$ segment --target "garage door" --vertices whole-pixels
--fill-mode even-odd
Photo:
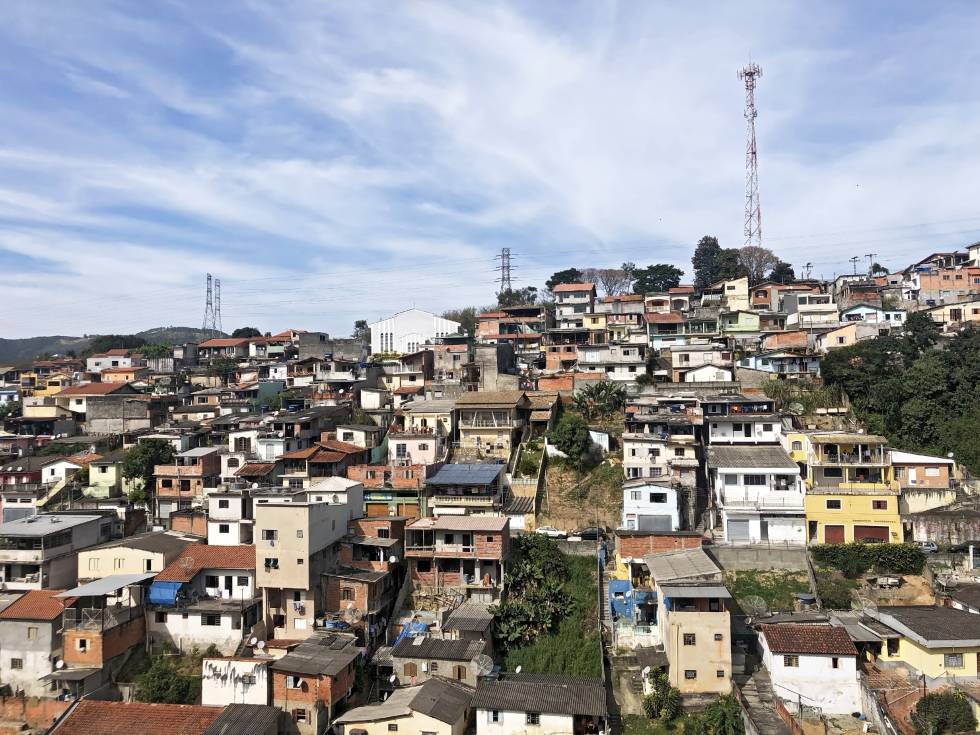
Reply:
[[[865,526],[855,526],[854,531],[854,536],[856,541],[875,539],[883,542],[887,542],[889,538],[889,531],[888,527]]]
[[[824,542],[830,544],[839,544],[844,543],[844,526],[840,525],[826,525],[824,531]]]
[[[388,506],[387,502],[381,503],[371,503],[365,503],[366,514],[370,517],[388,516],[389,514]]]
[[[746,541],[750,539],[749,528],[749,520],[729,520],[727,528],[727,539],[730,541]]]

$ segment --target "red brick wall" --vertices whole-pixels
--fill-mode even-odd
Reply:
[[[361,611],[369,609],[370,593],[370,583],[330,576],[326,581],[325,603],[327,612],[333,612],[345,610],[349,603],[353,601],[353,607]],[[341,595],[342,588],[351,588],[354,592],[354,600],[342,600]]]
[[[64,659],[66,663],[75,665],[101,667],[104,663],[121,654],[130,648],[143,642],[145,637],[145,618],[141,616],[103,632],[80,630],[70,630],[64,632]],[[78,651],[76,643],[78,639],[85,639],[87,643],[87,651]]]
[[[207,537],[207,521],[206,516],[199,514],[190,515],[174,513],[170,518],[170,525],[172,530]]]
[[[348,522],[348,531],[351,535],[362,536],[373,538],[378,538],[378,529],[389,529],[389,537],[403,541],[405,537],[405,520],[400,519],[394,520],[390,518],[374,517],[363,518],[355,519]]]
[[[329,706],[334,704],[344,697],[349,689],[353,686],[356,673],[356,663],[345,669],[335,678],[328,676],[301,676],[301,689],[287,688],[286,684],[288,673],[274,671],[272,683],[273,689],[273,704],[290,713],[295,708],[304,707],[309,710],[314,709],[317,700]]]
[[[61,714],[69,707],[71,703],[54,699],[46,699],[19,697],[0,697],[0,719],[4,724],[11,723],[25,723],[32,729],[46,731]],[[11,730],[11,732],[21,732],[21,730]]]
[[[697,548],[701,546],[701,535],[691,535],[656,534],[651,533],[642,535],[625,535],[617,538],[619,556],[625,557],[641,557],[649,554],[676,550]]]
[[[474,532],[474,537],[476,553],[477,557],[483,559],[494,559],[499,560],[507,558],[507,553],[509,549],[509,535],[505,538],[500,532]]]

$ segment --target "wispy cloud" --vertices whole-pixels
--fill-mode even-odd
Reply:
[[[844,270],[853,253],[879,252],[879,260],[898,267],[919,252],[980,239],[973,181],[980,159],[978,111],[980,9],[971,3],[863,5],[770,3],[702,6],[602,3],[265,3],[148,5],[108,1],[92,6],[13,2],[0,36],[0,80],[9,94],[0,99],[0,299],[5,313],[3,336],[133,329],[201,320],[204,272],[221,275],[226,327],[248,322],[269,330],[295,325],[346,333],[353,321],[412,304],[437,310],[492,298],[492,253],[506,245],[518,252],[519,280],[540,284],[551,271],[570,265],[668,261],[688,268],[691,246],[705,232],[735,246],[741,242],[743,171],[742,91],[734,71],[751,56],[765,68],[759,91],[760,174],[766,239],[785,259],[827,275]]]

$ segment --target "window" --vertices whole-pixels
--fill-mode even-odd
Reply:
[[[532,712],[526,712],[526,725],[540,725],[540,713]]]
[[[887,641],[887,655],[891,657],[892,656],[897,656],[899,652],[899,639],[895,638],[888,638]]]
[[[901,467],[894,467],[893,470],[895,479],[903,479],[904,473],[905,468]]]
[[[28,640],[37,640],[39,631],[38,627],[28,627],[27,636]]]
[[[738,486],[738,476],[733,474],[723,474],[723,484],[726,486]]]
[[[76,650],[82,652],[86,652],[88,649],[88,643],[87,639],[81,638],[76,639]]]
[[[499,710],[492,710],[489,714],[489,721],[495,723],[499,723],[501,719]]]
[[[641,491],[630,491],[630,500],[635,501],[640,501],[641,499]]]
[[[307,723],[307,714],[305,709],[300,708],[293,710],[293,718],[296,723]]]
[[[667,503],[667,493],[650,493],[650,503]]]
[[[800,441],[793,441],[791,446],[793,451],[801,451],[802,449],[802,442]]]
[[[23,660],[20,658],[10,658],[10,668],[19,670],[23,668]]]
[[[495,541],[495,537],[493,536],[486,536],[485,539],[486,543],[494,543]]]
[[[766,475],[748,475],[748,474],[744,476],[744,484],[747,486],[766,486]]]
[[[390,732],[397,732],[398,730],[398,724],[396,723],[389,723],[387,726],[387,730]]]
[[[417,564],[416,568],[419,573],[431,573],[431,560],[423,559],[419,559],[416,564]]]
[[[433,661],[431,662],[430,663],[430,672],[434,673],[438,671],[438,662],[434,661]]]
[[[296,563],[299,567],[300,566],[304,565],[304,559],[302,558],[297,558]]]
[[[277,540],[278,536],[278,531],[275,529],[262,529],[262,539],[268,541],[273,541]]]
[[[845,344],[846,340],[847,339],[843,336],[838,336],[836,339],[836,343],[839,344]]]
[[[230,533],[230,524],[218,524],[218,532],[221,534],[226,534]]]
[[[944,654],[944,666],[947,668],[963,668],[963,654],[961,653]]]
[[[279,569],[278,559],[276,558],[267,557],[264,561],[264,565],[266,570],[275,570]]]
[[[682,448],[675,448],[674,451],[674,456],[677,457],[684,457],[685,455],[685,450]]]
[[[824,467],[824,478],[834,478],[839,479],[843,478],[843,472],[842,468],[838,467]]]
[[[287,688],[293,689],[297,689],[301,688],[302,682],[301,677],[294,675],[287,675],[286,682]]]
[[[417,676],[417,665],[413,662],[407,662],[404,666],[404,675],[407,677],[413,677]]]
[[[205,613],[201,615],[201,626],[221,626],[221,618],[220,614]]]
[[[99,558],[89,558],[88,563],[88,569],[91,571],[99,571]]]
[[[716,670],[716,677],[719,678],[724,678],[725,676],[725,671],[723,670]]]
[[[872,500],[872,510],[888,510],[888,505],[887,500]]]
[[[715,633],[717,634],[714,634],[714,640],[717,641],[722,641],[723,639],[723,634],[719,633]]]
[[[245,576],[239,576],[235,579],[237,579],[237,585],[241,587],[247,587],[249,584],[249,577]]]
[[[683,636],[683,645],[687,646],[691,646],[696,645],[696,635],[693,633],[684,633]]]
[[[826,502],[826,509],[841,509],[841,499],[828,499]]]
[[[153,571],[153,559],[145,559],[144,562],[144,571],[149,572]]]
[[[239,462],[238,458],[231,457],[233,458],[228,458],[227,463],[227,468],[232,469],[239,467]]]
[[[205,575],[205,588],[217,588],[219,585],[219,580],[218,576],[214,575]]]
[[[386,539],[390,538],[390,528],[377,528],[377,538],[382,539]]]
[[[165,624],[167,621],[167,613],[163,611],[155,611],[155,622],[159,624]]]
[[[799,655],[783,655],[783,663],[785,667],[799,668]]]
[[[341,588],[341,600],[354,600],[355,598],[353,589],[348,587]]]
[[[926,467],[924,471],[925,476],[930,477],[936,477],[940,476],[940,472],[939,468],[935,467]]]
[[[833,669],[838,669],[839,667],[839,658],[834,656],[831,660],[831,665]]]
[[[685,680],[695,680],[697,677],[697,670],[685,670],[684,674]]]
[[[224,509],[230,508],[229,507],[229,500],[225,499],[219,499],[218,503],[218,507]]]

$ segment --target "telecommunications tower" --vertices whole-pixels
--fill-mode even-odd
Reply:
[[[745,195],[744,232],[745,246],[762,246],[761,211],[758,184],[758,172],[755,121],[757,114],[755,103],[755,90],[757,81],[762,75],[761,69],[757,64],[751,63],[738,71],[738,78],[744,81],[745,89],[745,108],[744,115],[747,124],[746,133],[746,153],[745,162],[746,172]]]

